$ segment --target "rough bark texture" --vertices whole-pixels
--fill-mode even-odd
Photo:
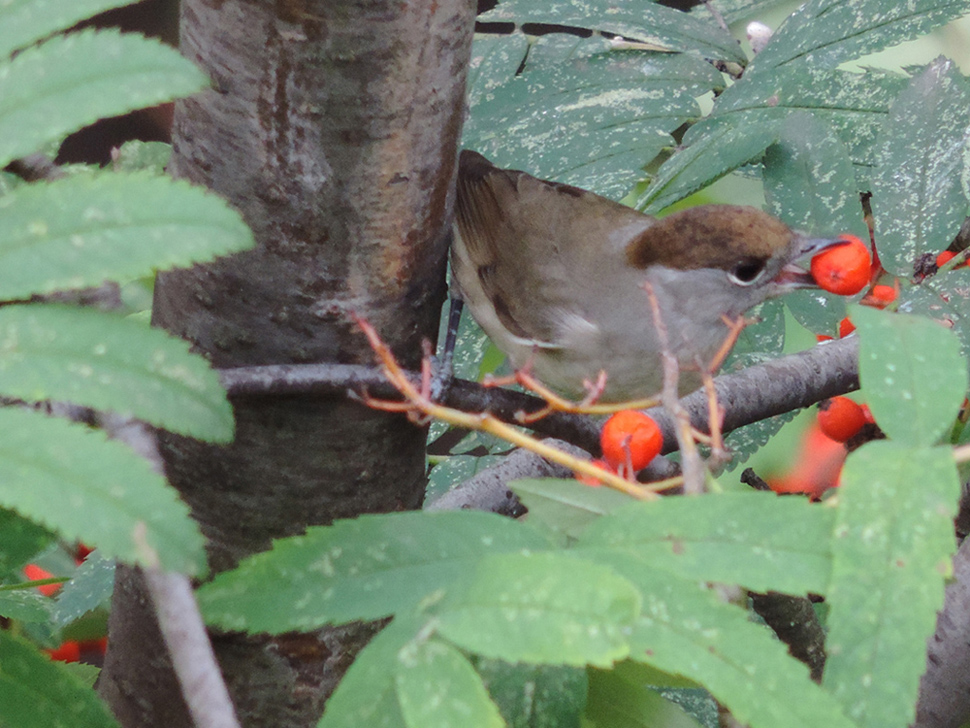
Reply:
[[[403,3],[373,0],[183,0],[181,49],[213,78],[213,89],[177,105],[171,173],[214,189],[239,209],[255,232],[258,248],[211,265],[163,275],[156,286],[154,323],[192,341],[217,367],[314,362],[371,363],[372,355],[349,315],[361,314],[374,325],[406,366],[417,365],[422,337],[434,337],[444,289],[443,274],[474,8],[467,0]],[[282,396],[234,400],[238,433],[232,446],[219,447],[162,434],[167,474],[191,506],[209,540],[210,563],[217,572],[234,566],[244,555],[267,548],[272,540],[343,516],[418,507],[424,488],[424,431],[395,416],[370,411],[339,396]],[[244,726],[301,726],[314,724],[324,699],[372,631],[371,627],[274,638],[218,636],[215,646]],[[111,618],[111,649],[99,687],[125,726],[189,725],[166,664],[150,664],[145,656],[163,654],[138,572],[120,570]]]
[[[953,559],[953,580],[946,589],[944,606],[939,615],[936,630],[928,641],[927,671],[922,676],[914,726],[918,728],[960,728],[970,721],[970,639],[970,539],[964,541]]]

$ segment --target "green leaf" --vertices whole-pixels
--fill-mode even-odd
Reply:
[[[610,488],[596,488],[582,484],[577,481],[545,478],[512,481],[507,485],[519,498],[529,511],[529,517],[542,523],[554,530],[573,537],[577,536],[590,524],[606,513],[610,513],[631,503],[630,497]]]
[[[656,44],[667,50],[693,51],[704,57],[745,63],[746,59],[738,44],[729,34],[714,23],[701,20],[682,12],[657,4],[623,0],[611,2],[580,0],[506,0],[497,7],[479,16],[479,22],[493,22],[538,23],[583,28],[617,34],[633,40]]]
[[[483,658],[476,661],[476,668],[509,728],[580,728],[580,715],[585,704],[588,684],[586,672],[583,668],[544,665],[516,664]]]
[[[151,562],[149,550],[155,551],[163,568],[190,574],[201,573],[205,563],[202,534],[172,487],[143,460],[122,443],[108,440],[102,432],[23,409],[0,408],[0,430],[5,434],[0,443],[0,506],[13,509],[70,540],[78,540],[98,548],[104,556],[135,563]]]
[[[499,166],[524,169],[538,177],[570,184],[579,184],[598,193],[616,198],[624,196],[643,174],[642,167],[673,141],[668,133],[701,113],[694,97],[705,92],[718,82],[709,65],[693,57],[677,56],[643,59],[643,54],[602,54],[531,70],[501,86],[473,108],[463,133],[463,145],[480,151]]]
[[[0,58],[5,58],[17,50],[21,49],[58,31],[67,30],[79,22],[110,9],[131,4],[134,0],[71,0],[67,3],[63,0],[6,0],[0,10]]]
[[[0,634],[0,724],[20,728],[106,728],[119,726],[94,692],[62,665],[52,662],[25,641],[4,630]]]
[[[782,353],[785,339],[785,320],[783,303],[778,299],[766,301],[749,310],[745,316],[753,321],[742,329],[735,344],[721,369],[722,373],[738,372],[756,363],[775,358]]]
[[[550,33],[531,38],[528,54],[525,60],[524,73],[529,73],[577,59],[598,55],[613,53],[617,59],[629,56],[644,58],[643,52],[638,51],[628,54],[623,51],[614,52],[610,40],[600,35],[594,35],[586,38],[564,33]],[[710,64],[704,64],[711,68]]]
[[[174,49],[137,35],[126,35],[113,31],[83,31],[53,38],[40,45],[26,49],[11,60],[0,64],[0,167],[101,118],[160,103],[201,90],[208,83],[202,73]]]
[[[859,369],[861,386],[874,417],[885,433],[898,444],[913,445],[934,445],[949,431],[966,392],[968,382],[967,363],[960,350],[960,342],[952,332],[935,322],[919,317],[884,312],[867,307],[853,306],[849,313],[860,335]]]
[[[52,616],[53,621],[57,626],[62,628],[100,606],[107,607],[114,586],[115,565],[114,561],[101,557],[100,551],[95,551],[86,558],[71,578],[57,594]]]
[[[966,0],[914,0],[904,3],[881,0],[811,0],[793,12],[777,30],[768,44],[749,65],[746,75],[755,75],[785,64],[834,68],[839,64],[921,36],[970,11],[970,3]]]
[[[407,726],[399,704],[396,680],[396,670],[400,652],[426,625],[427,618],[410,615],[402,615],[397,617],[374,637],[357,656],[332,695],[327,701],[324,713],[317,728],[403,728]]]
[[[79,663],[63,663],[63,665],[77,680],[90,689],[94,689],[95,683],[101,671],[100,667],[90,664],[77,662]]]
[[[395,678],[400,708],[405,724],[411,728],[453,728],[457,726],[472,726],[484,728],[504,728],[505,723],[473,666],[462,653],[450,645],[438,640],[415,640],[402,648],[398,653]]]
[[[705,495],[696,497],[664,498],[655,501],[636,503],[601,518],[589,526],[580,538],[574,550],[579,555],[609,563],[618,554],[649,567],[667,570],[684,578],[698,581],[738,584],[757,591],[778,591],[796,594],[824,592],[829,580],[832,511],[802,499],[752,491]]]
[[[786,0],[718,0],[715,7],[720,14],[729,25],[750,16],[786,2]],[[705,3],[695,5],[690,9],[691,14],[705,18],[710,18],[711,14]]]
[[[962,268],[951,270],[942,275],[938,274],[902,291],[900,297],[899,311],[917,315],[935,320],[952,330],[960,339],[964,356],[970,356],[970,289],[970,269]]]
[[[867,180],[870,169],[876,165],[877,135],[893,101],[908,82],[907,77],[877,69],[869,69],[862,73],[809,67],[799,64],[744,78],[729,88],[717,99],[710,119],[702,121],[689,131],[688,138],[704,132],[706,128],[719,123],[726,116],[738,116],[749,124],[765,119],[784,117],[793,112],[810,111],[816,119],[829,125],[846,146],[861,190],[869,190]]]
[[[955,549],[952,520],[956,513],[961,488],[952,454],[948,448],[909,449],[891,441],[870,443],[850,455],[843,469],[836,516],[832,581],[827,601],[829,607],[826,669],[823,685],[844,704],[846,712],[861,727],[888,728],[908,726],[912,720],[920,676],[926,668],[926,640],[934,630],[937,612],[943,605],[945,578],[950,572],[950,559]]]
[[[654,728],[659,725],[665,728],[701,728],[700,724],[680,707],[649,687],[627,671],[589,669],[590,685],[586,716],[594,722],[597,728]],[[617,668],[627,664],[622,662]]]
[[[525,59],[530,47],[528,38],[522,32],[505,35],[476,34],[473,41],[472,53],[468,68],[467,89],[467,104],[470,109],[490,97],[494,91],[513,78]]]
[[[781,429],[784,425],[792,421],[798,415],[796,410],[771,417],[736,429],[729,433],[724,439],[726,450],[731,453],[731,461],[725,470],[732,472],[746,463],[748,459],[768,443]]]
[[[802,231],[814,237],[829,237],[848,232],[868,240],[868,232],[858,194],[854,168],[846,148],[829,127],[815,116],[804,112],[795,112],[785,120],[778,143],[769,147],[765,155],[763,182],[768,211],[781,219],[794,229]],[[785,303],[800,322],[817,332],[834,332],[840,319],[845,315],[844,298],[818,290],[804,290],[785,297]]]
[[[809,290],[794,291],[785,295],[784,300],[785,305],[797,322],[813,333],[837,337],[839,324],[846,315],[847,298],[819,290]]]
[[[45,529],[22,517],[13,511],[0,509],[0,575],[10,572],[22,566],[32,557],[43,549],[54,539],[54,535]]]
[[[34,588],[5,591],[0,591],[0,616],[25,623],[48,623],[51,618],[51,603],[49,599],[35,591]]]
[[[196,592],[201,608],[208,622],[230,629],[254,632],[279,632],[313,629],[325,624],[383,617],[411,607],[470,571],[485,554],[549,548],[549,541],[537,530],[494,514],[462,510],[458,512],[412,512],[367,516],[337,522],[331,526],[309,528],[306,534],[276,541],[272,550],[246,558],[235,571],[223,572]]]
[[[218,377],[203,358],[190,353],[189,344],[164,332],[131,320],[95,310],[54,305],[8,305],[0,308],[0,393],[32,401],[53,399],[126,414],[175,432],[212,441],[228,441],[233,435],[232,411]]]
[[[447,593],[437,609],[437,628],[439,633],[462,648],[486,656],[513,662],[530,662],[542,664],[607,666],[628,654],[627,634],[640,609],[640,598],[633,586],[607,567],[559,553],[521,553],[485,556],[464,579]]]
[[[810,680],[806,666],[788,655],[783,644],[767,629],[749,621],[746,612],[722,601],[695,582],[643,564],[639,559],[618,558],[614,567],[640,588],[644,601],[643,610],[631,637],[631,658],[668,672],[682,675],[703,684],[719,702],[723,703],[740,723],[755,728],[855,728],[843,714],[837,702]]]
[[[202,262],[253,245],[252,234],[239,215],[219,198],[187,183],[145,174],[108,174],[91,177],[75,177],[24,186],[0,199],[0,300],[23,299],[35,294],[100,285],[106,280],[127,280],[152,274],[156,270]]]
[[[795,113],[785,120],[778,142],[767,149],[765,157],[763,179],[768,211],[795,229],[803,231],[815,237],[830,237],[849,232],[866,239],[868,232],[856,188],[853,167],[845,147],[827,126],[809,113]]]
[[[637,200],[636,208],[648,213],[657,212],[710,184],[732,171],[754,160],[760,159],[765,149],[775,142],[781,130],[783,118],[767,118],[748,124],[730,117],[725,117],[705,135],[694,140],[663,164],[651,184]]]
[[[454,486],[467,480],[487,468],[500,463],[504,460],[505,455],[484,455],[480,456],[464,455],[450,455],[433,467],[428,476],[428,483],[425,494],[424,508],[426,509],[435,501],[444,495]]]
[[[157,176],[163,176],[171,157],[172,149],[170,144],[162,142],[131,140],[123,144],[118,151],[117,159],[112,159],[111,170],[115,172],[148,172]]]
[[[911,276],[918,256],[928,253],[935,254],[946,248],[956,235],[968,213],[968,201],[963,192],[960,177],[963,167],[961,151],[968,134],[967,109],[970,105],[970,87],[951,61],[940,58],[929,65],[898,97],[883,128],[881,164],[873,178],[872,206],[875,222],[876,240],[883,266],[890,272],[907,277]]]

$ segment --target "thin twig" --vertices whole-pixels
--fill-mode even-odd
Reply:
[[[145,564],[143,572],[160,631],[172,660],[173,667],[187,706],[197,728],[239,728],[240,724],[217,662],[189,580],[184,574],[161,570],[157,553],[146,541],[143,527],[132,534]],[[157,473],[164,475],[164,467],[154,434],[145,424],[133,419],[111,414],[102,414],[100,423],[112,437],[126,443],[149,463]]]
[[[438,419],[456,426],[488,433],[536,453],[547,459],[565,466],[576,472],[596,479],[608,486],[641,500],[647,500],[657,497],[655,491],[675,486],[666,482],[646,486],[627,480],[600,468],[588,461],[572,456],[530,436],[515,427],[500,421],[489,413],[468,413],[446,407],[431,400],[427,391],[419,390],[400,366],[390,350],[367,321],[359,317],[354,319],[365,335],[378,358],[387,378],[406,399],[402,402],[375,399],[364,392],[360,397],[364,403],[373,408],[388,411],[405,413],[410,418],[418,421],[428,418]]]
[[[705,467],[695,442],[689,415],[679,402],[679,361],[670,349],[668,332],[662,317],[658,301],[652,284],[645,282],[644,286],[650,305],[655,328],[660,346],[663,366],[663,383],[662,398],[663,406],[675,421],[675,430],[680,451],[683,482],[683,490],[685,494],[696,494],[704,492],[705,478]]]

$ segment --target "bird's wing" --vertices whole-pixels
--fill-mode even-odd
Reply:
[[[595,326],[595,313],[583,304],[590,288],[616,285],[626,265],[625,249],[630,240],[654,223],[654,219],[610,200],[572,186],[540,180],[523,172],[500,169],[476,152],[463,151],[460,158],[456,207],[457,236],[452,266],[461,292],[488,301],[501,324],[515,337],[555,347],[580,318]]]

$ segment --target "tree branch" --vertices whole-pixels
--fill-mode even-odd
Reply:
[[[725,411],[723,431],[727,432],[779,414],[808,406],[824,399],[858,389],[858,343],[856,337],[850,337],[745,369],[741,372],[721,375],[714,380],[718,401]],[[360,392],[365,390],[374,397],[393,398],[398,394],[376,367],[334,364],[308,364],[233,368],[220,370],[221,381],[232,398],[306,394],[344,396],[349,391]],[[507,422],[517,422],[516,413],[542,410],[546,403],[537,397],[500,388],[487,387],[463,380],[455,380],[443,399],[445,405],[468,412],[488,412]],[[553,413],[529,426],[538,433],[561,439],[590,451],[598,451],[598,420],[585,416],[562,413]],[[694,427],[705,432],[708,425],[708,395],[702,390],[681,399]],[[664,434],[664,454],[677,449],[673,422],[661,407],[647,411],[656,419]],[[410,373],[413,382],[419,384],[419,373]]]

